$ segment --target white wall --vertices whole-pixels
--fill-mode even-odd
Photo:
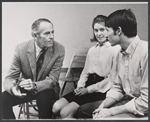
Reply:
[[[136,16],[138,24],[138,32],[140,37],[145,40],[148,40],[148,4],[139,4],[123,3],[117,4],[113,2],[105,4],[100,2],[98,3],[77,3],[79,4],[73,3],[50,3],[52,2],[46,3],[22,3],[24,2],[16,3],[17,2],[12,3],[8,3],[3,2],[2,5],[2,69],[8,69],[10,65],[14,51],[15,46],[20,43],[27,40],[31,39],[31,26],[33,22],[37,19],[42,17],[47,18],[53,22],[55,31],[55,40],[59,42],[65,46],[66,54],[64,62],[63,67],[67,67],[72,56],[73,52],[79,49],[84,49],[86,50],[93,45],[90,41],[93,35],[92,32],[92,26],[91,28],[93,18],[97,15],[100,14],[108,15],[114,11],[118,9],[131,8],[134,12]]]

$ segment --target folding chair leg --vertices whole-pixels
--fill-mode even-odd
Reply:
[[[21,104],[20,107],[19,116],[18,114],[18,119],[20,119],[20,116],[22,112],[23,106],[23,104]]]
[[[26,107],[24,102],[23,107],[23,119],[27,118],[25,116],[25,107]]]
[[[21,115],[22,113],[23,115],[23,119],[27,118],[25,116],[25,103],[24,103],[22,104],[21,104],[19,113],[18,118],[19,120]]]
[[[64,81],[64,82],[60,95],[61,98],[62,96],[64,91],[67,81]]]
[[[27,101],[26,106],[26,111],[27,119],[31,118],[29,116],[30,113],[29,112],[29,103]]]

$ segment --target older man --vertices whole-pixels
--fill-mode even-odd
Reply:
[[[4,81],[4,86],[5,90],[2,94],[2,107],[3,109],[2,114],[2,118],[5,119],[15,119],[15,118],[12,107],[15,105],[30,101],[34,99],[36,99],[38,108],[39,110],[39,118],[42,119],[48,119],[52,117],[52,106],[55,99],[58,99],[59,90],[60,90],[58,82],[58,80],[63,62],[65,54],[65,50],[63,46],[54,40],[54,30],[52,22],[47,19],[43,18],[41,18],[37,20],[32,24],[32,35],[33,39],[22,43],[18,45],[17,46],[15,50],[14,57],[12,62],[8,73]]]

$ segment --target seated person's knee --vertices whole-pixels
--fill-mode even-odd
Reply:
[[[57,114],[60,110],[59,103],[58,105],[57,100],[54,104],[52,109],[53,113]]]
[[[54,103],[52,111],[54,111],[52,112],[56,114],[59,113],[60,110],[68,104],[68,101],[66,99],[62,98],[58,100]]]
[[[66,118],[68,115],[69,114],[68,111],[65,110],[65,108],[63,108],[60,110],[60,114],[61,118]]]

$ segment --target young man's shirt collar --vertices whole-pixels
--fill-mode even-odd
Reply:
[[[136,48],[136,47],[138,44],[140,40],[139,36],[137,35],[130,44],[126,50],[121,49],[121,51],[120,51],[123,55],[127,55],[131,58]]]

